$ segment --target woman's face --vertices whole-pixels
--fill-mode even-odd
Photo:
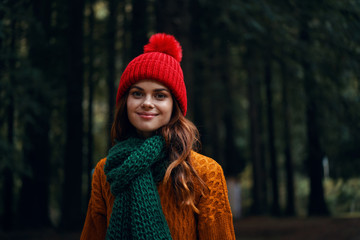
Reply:
[[[160,83],[156,81],[150,80],[143,80],[133,84],[130,88],[129,93],[127,99],[127,112],[130,123],[135,127],[138,133],[144,137],[149,137],[153,135],[156,130],[165,125],[169,122],[172,114],[173,106],[173,99],[170,91],[167,87]]]

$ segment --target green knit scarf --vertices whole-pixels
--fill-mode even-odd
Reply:
[[[107,232],[106,239],[115,240],[126,239],[124,240],[139,239],[145,239],[164,240],[172,239],[166,220],[163,214],[159,195],[155,184],[163,179],[166,168],[167,160],[164,148],[165,144],[163,137],[157,135],[147,139],[130,138],[124,141],[119,142],[110,149],[104,169],[111,191],[115,198],[109,225]]]

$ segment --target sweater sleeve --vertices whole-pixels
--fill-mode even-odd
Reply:
[[[221,166],[210,158],[205,157],[199,160],[200,174],[207,185],[209,189],[208,193],[200,198],[198,205],[200,212],[198,216],[198,234],[200,240],[234,240],[235,236],[232,215],[228,198],[228,193],[225,178]]]
[[[89,201],[87,213],[86,217],[81,236],[80,240],[98,240],[105,239],[107,226],[107,212],[105,200],[103,196],[103,189],[104,173],[103,168],[105,159],[101,160],[95,168],[93,175],[92,182],[91,196]]]

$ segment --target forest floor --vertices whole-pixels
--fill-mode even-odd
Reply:
[[[322,240],[360,240],[360,218],[279,218],[257,217],[249,217],[234,222],[235,231],[237,239],[246,240]]]
[[[281,218],[259,217],[249,217],[235,221],[234,224],[237,239],[246,240],[318,240],[360,240],[360,218]],[[43,240],[47,239],[56,240],[78,240],[80,236],[80,232],[65,233],[61,233],[55,230],[50,229],[48,230],[26,231],[6,233],[0,232],[0,240]]]

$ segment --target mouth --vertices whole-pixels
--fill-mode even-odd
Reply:
[[[159,114],[152,113],[143,112],[139,113],[136,113],[142,118],[148,120],[152,119],[158,115]]]

